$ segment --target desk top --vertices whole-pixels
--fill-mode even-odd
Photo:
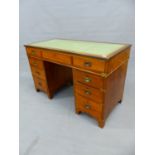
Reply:
[[[106,59],[108,59],[115,55],[121,51],[131,46],[128,44],[122,44],[110,43],[106,43],[86,41],[71,40],[59,39],[54,39],[52,40],[37,42],[25,45],[28,46],[42,48],[48,49],[59,50],[67,53],[71,53],[83,55],[95,57]]]

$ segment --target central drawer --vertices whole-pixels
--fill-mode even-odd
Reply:
[[[44,58],[45,58],[49,60],[56,61],[54,62],[59,62],[63,64],[71,65],[72,61],[71,60],[71,56],[66,54],[60,53],[59,51],[59,53],[51,51],[43,51],[43,55],[42,53],[43,57]]]
[[[89,99],[93,99],[91,100],[98,102],[103,103],[104,97],[104,92],[98,89],[83,85],[84,84],[77,83],[79,84],[75,84],[75,91],[77,94],[81,94],[80,95]]]

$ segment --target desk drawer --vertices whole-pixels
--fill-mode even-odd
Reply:
[[[41,69],[44,69],[43,61],[40,60],[32,57],[29,57],[29,61],[31,66]]]
[[[36,87],[38,89],[46,92],[47,90],[47,85],[46,81],[43,80],[38,78],[39,77],[34,77],[35,88]]]
[[[80,84],[75,84],[75,92],[80,95],[87,98],[87,99],[91,99],[96,102],[103,103],[104,96],[104,92],[101,91],[101,90],[87,86],[84,85],[79,83]]]
[[[27,48],[27,53],[29,56],[36,57],[41,57],[42,56],[42,52],[38,49],[34,48]]]
[[[74,56],[73,59],[73,64],[76,68],[77,67],[85,69],[94,71],[99,72],[104,72],[105,70],[105,61],[99,59],[91,58],[82,57],[78,56]]]
[[[33,75],[37,77],[45,80],[46,78],[44,70],[39,69],[34,67],[31,67],[32,73]]]
[[[83,109],[93,111],[97,111],[101,112],[102,110],[102,108],[103,104],[100,104],[86,98],[79,95],[76,95],[76,101],[77,107],[81,107]]]
[[[79,95],[77,95],[76,98],[76,107],[79,111],[87,113],[92,116],[96,118],[100,118],[102,115],[103,108],[103,104],[99,104],[95,102],[94,102],[91,100],[89,100]]]
[[[70,65],[72,61],[71,60],[71,56],[70,56],[66,54],[60,53],[49,51],[43,51],[43,58],[47,58],[46,59],[61,63],[65,64]]]
[[[95,88],[103,88],[101,89],[105,88],[104,79],[104,78],[98,76],[85,72],[77,70],[75,70],[73,71],[74,77],[74,79],[76,83],[79,82],[85,84],[89,86],[91,86]]]

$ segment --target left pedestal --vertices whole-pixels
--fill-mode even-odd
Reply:
[[[32,75],[34,82],[35,88],[37,92],[42,91],[43,91],[47,94],[50,99],[53,95],[52,91],[49,90],[48,86],[46,73],[45,68],[44,61],[43,61],[40,59],[41,55],[41,51],[40,51],[36,49],[30,48],[25,49],[27,50],[27,54],[31,70]]]

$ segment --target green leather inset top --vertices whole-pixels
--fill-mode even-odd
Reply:
[[[108,59],[112,56],[116,54],[122,50],[130,46],[126,44],[104,43],[100,43],[87,41],[82,41],[68,40],[58,39],[54,39],[52,40],[51,40],[39,42],[32,43],[27,45],[28,46],[44,48],[49,49],[54,49],[77,54],[92,56],[102,58]]]

